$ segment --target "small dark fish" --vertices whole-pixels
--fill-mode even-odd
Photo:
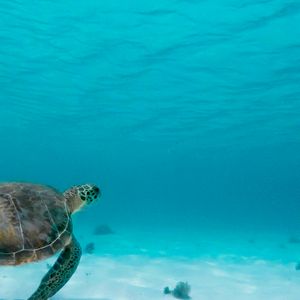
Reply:
[[[300,244],[300,238],[296,237],[290,237],[289,242],[289,243],[294,244]]]
[[[85,248],[85,252],[87,252],[89,254],[93,254],[95,249],[95,244],[92,242],[91,242],[87,244]]]
[[[107,225],[100,225],[96,227],[94,231],[94,234],[97,235],[105,235],[112,234],[114,233],[112,229]]]
[[[282,243],[280,245],[279,243],[279,248],[284,249],[286,249],[286,245]]]

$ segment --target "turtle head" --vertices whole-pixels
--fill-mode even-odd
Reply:
[[[67,202],[67,204],[71,213],[73,213],[79,210],[84,206],[93,202],[98,198],[99,198],[101,194],[100,190],[96,185],[90,184],[86,184],[82,185],[74,186],[73,187],[64,192],[64,196]]]

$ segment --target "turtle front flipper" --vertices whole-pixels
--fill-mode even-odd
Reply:
[[[79,263],[82,251],[80,246],[78,242],[73,235],[70,243],[66,246],[53,266],[43,278],[38,288],[34,293],[28,300],[46,300],[51,297],[59,291],[68,281],[76,270]]]

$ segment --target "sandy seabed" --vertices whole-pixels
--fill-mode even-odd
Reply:
[[[191,298],[197,300],[207,299],[218,300],[261,300],[265,299],[280,300],[299,300],[300,294],[300,276],[291,264],[283,265],[262,260],[233,262],[229,262],[221,258],[217,260],[192,260],[182,259],[178,260],[163,258],[159,259],[140,256],[107,257],[102,258],[85,254],[76,273],[69,282],[52,300],[64,299],[133,300],[163,300],[172,299],[172,296],[163,294],[163,288],[167,286],[174,287],[178,281],[184,280],[189,282],[191,286]],[[47,269],[45,262],[16,268],[7,267],[1,268],[0,274],[1,282],[1,299],[25,299],[32,293]]]
[[[90,299],[107,300],[173,300],[172,296],[163,294],[164,287],[174,288],[178,281],[187,281],[191,287],[190,297],[194,300],[300,300],[300,271],[295,270],[300,244],[288,243],[287,236],[255,236],[255,240],[248,240],[245,234],[233,238],[224,234],[215,236],[210,234],[206,236],[197,234],[184,235],[180,236],[179,232],[174,232],[173,237],[169,233],[148,232],[150,233],[131,231],[108,236],[78,235],[83,247],[89,242],[94,242],[96,251],[92,254],[84,253],[77,271],[71,279],[52,299],[56,300],[71,299],[84,300]],[[54,257],[45,261],[16,267],[0,267],[0,299],[27,299],[34,291],[48,268],[47,264],[53,264],[56,258]]]

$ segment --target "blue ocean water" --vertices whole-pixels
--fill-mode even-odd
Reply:
[[[2,1],[0,3],[0,134],[1,140],[0,181],[31,181],[55,186],[62,191],[75,184],[90,182],[98,184],[103,194],[99,203],[75,216],[76,230],[84,243],[93,239],[92,232],[98,224],[107,224],[120,233],[103,242],[103,248],[97,246],[98,254],[137,254],[146,247],[149,255],[169,257],[178,256],[191,257],[227,254],[257,256],[265,259],[294,262],[300,257],[300,216],[300,117],[300,1],[264,0],[211,0],[109,1],[86,0]],[[203,239],[209,240],[209,244],[200,244]]]

